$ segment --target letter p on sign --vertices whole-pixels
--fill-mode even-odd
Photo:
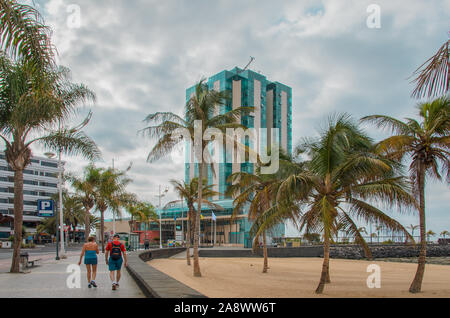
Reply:
[[[41,206],[40,210],[47,211],[51,206],[51,205],[50,201],[41,201]]]

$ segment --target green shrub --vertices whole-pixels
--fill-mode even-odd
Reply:
[[[30,248],[32,249],[36,247],[36,245],[34,243],[24,244],[22,242],[21,247],[23,249],[30,249]]]

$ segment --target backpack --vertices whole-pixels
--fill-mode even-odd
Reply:
[[[122,255],[121,255],[122,253],[121,249],[122,243],[118,244],[120,245],[115,245],[114,243],[110,243],[112,244],[111,253],[111,259],[113,260],[117,260],[121,259]]]

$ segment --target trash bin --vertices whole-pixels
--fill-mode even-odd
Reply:
[[[22,267],[22,269],[25,269],[27,267],[28,263],[29,254],[26,251],[25,253],[21,253],[20,256],[20,263]]]

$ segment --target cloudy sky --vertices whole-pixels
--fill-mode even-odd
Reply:
[[[72,70],[74,80],[88,85],[97,95],[97,103],[90,107],[94,113],[92,121],[86,131],[97,142],[103,153],[104,162],[98,164],[107,167],[114,158],[116,167],[124,169],[133,161],[133,168],[129,175],[135,180],[130,188],[142,198],[157,203],[158,185],[166,186],[171,178],[184,179],[184,167],[169,158],[153,164],[146,163],[146,156],[154,143],[137,135],[137,131],[144,127],[143,120],[147,114],[158,111],[171,111],[181,114],[185,101],[185,89],[200,79],[237,66],[244,67],[253,55],[256,59],[250,69],[262,72],[270,79],[291,86],[293,90],[293,115],[294,145],[302,136],[312,136],[332,112],[349,112],[357,119],[370,114],[387,114],[399,118],[416,116],[415,101],[409,97],[413,89],[408,79],[416,68],[428,59],[449,38],[450,24],[450,1],[360,1],[268,1],[254,0],[192,1],[110,0],[34,0],[35,4],[53,29],[53,42],[59,51],[59,62]],[[431,182],[427,187],[428,227],[437,233],[450,229],[450,191],[447,185]],[[381,9],[381,28],[369,28],[366,22],[373,11],[367,12],[368,6],[374,3]],[[78,172],[87,163],[78,158],[66,158],[69,171]],[[417,216],[396,216],[405,224],[418,224]],[[372,127],[370,131],[374,138],[380,138],[384,135]],[[174,194],[170,193],[167,199],[174,199]]]

